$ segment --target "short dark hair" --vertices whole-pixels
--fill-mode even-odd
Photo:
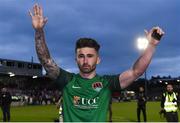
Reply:
[[[77,49],[80,48],[88,47],[93,48],[97,51],[98,54],[100,47],[100,46],[97,42],[97,41],[91,38],[81,38],[77,40],[76,45],[75,52],[77,52]]]

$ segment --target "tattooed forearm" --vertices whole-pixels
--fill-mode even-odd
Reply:
[[[38,29],[40,30],[36,30],[35,33],[35,41],[36,51],[39,59],[41,63],[45,69],[49,77],[53,79],[56,79],[59,74],[59,69],[57,65],[52,59],[49,52],[47,45],[46,45],[44,33],[43,29]]]

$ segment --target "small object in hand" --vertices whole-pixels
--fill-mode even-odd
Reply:
[[[158,34],[157,31],[158,30],[154,30],[151,36],[155,39],[159,41],[160,41],[160,40],[163,35]]]

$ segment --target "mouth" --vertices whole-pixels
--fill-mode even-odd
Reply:
[[[86,69],[91,67],[88,65],[83,65],[82,67]]]
[[[90,67],[88,66],[83,66],[84,69],[88,69]]]

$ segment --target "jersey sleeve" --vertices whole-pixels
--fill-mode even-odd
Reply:
[[[112,92],[113,91],[120,91],[121,89],[119,79],[119,74],[117,75],[104,75],[103,77],[109,82],[109,86]]]
[[[60,72],[56,80],[55,81],[58,85],[60,90],[62,90],[66,85],[73,77],[74,73],[70,73],[70,72],[63,70],[65,69],[59,68],[60,70]]]

